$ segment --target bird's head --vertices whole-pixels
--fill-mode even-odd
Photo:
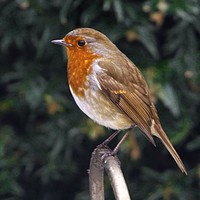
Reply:
[[[71,55],[81,56],[83,56],[86,54],[90,54],[101,55],[105,56],[114,50],[118,49],[117,48],[104,34],[91,28],[79,28],[72,31],[65,35],[66,36],[62,39],[57,40],[53,40],[52,43],[64,46],[67,50],[68,56],[69,59]]]

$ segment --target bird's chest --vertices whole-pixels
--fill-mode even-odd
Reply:
[[[86,55],[81,55],[79,58],[76,53],[76,57],[72,59],[71,55],[68,64],[68,80],[71,92],[74,98],[76,103],[79,107],[86,115],[99,124],[108,127],[112,129],[125,129],[131,127],[132,123],[107,97],[103,94],[99,85],[96,75],[102,71],[102,68],[98,65],[98,61],[100,58],[96,55],[90,54],[90,56]]]
[[[90,75],[86,76],[85,83],[86,84],[81,87],[79,87],[79,93],[77,93],[77,90],[74,91],[74,88],[70,84],[70,89],[76,103],[81,110],[90,118],[95,121],[99,124],[112,129],[126,129],[132,126],[132,122],[110,101],[110,99],[105,96],[102,92],[98,84],[99,84],[95,76],[99,69],[98,65],[94,67],[93,67]],[[80,93],[82,95],[76,95]]]
[[[92,119],[98,122],[105,116],[105,111],[107,108],[107,111],[111,104],[108,100],[102,93],[99,88],[97,79],[96,78],[96,73],[97,73],[102,69],[98,66],[97,62],[91,62],[91,59],[85,59],[80,63],[79,67],[76,67],[76,63],[75,62],[72,68],[68,62],[68,80],[70,88],[71,93],[75,100],[75,101],[81,110]]]
[[[105,96],[103,96],[97,88],[95,90],[94,86],[91,90],[90,88],[85,90],[84,91],[84,97],[77,96],[73,91],[71,87],[70,89],[76,103],[79,107],[87,116],[101,124],[101,118],[105,117],[106,113],[105,110],[107,109],[108,111],[109,104],[105,98]]]

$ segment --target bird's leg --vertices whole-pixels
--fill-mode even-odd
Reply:
[[[106,157],[111,156],[116,156],[117,152],[118,152],[119,148],[122,143],[126,138],[129,134],[131,129],[131,128],[127,130],[125,134],[119,142],[111,153],[106,153],[102,155],[101,159],[104,160]],[[101,144],[96,147],[99,149],[100,149],[104,147],[104,149],[106,145],[107,147],[107,145],[112,139],[118,135],[121,130],[118,130],[116,131],[108,138]]]
[[[116,130],[112,135],[107,138],[104,142],[99,145],[98,144],[98,148],[99,148],[103,147],[107,145],[119,134],[121,130]]]
[[[120,146],[129,134],[131,129],[128,129],[125,134],[116,146],[113,150],[111,154],[113,156],[115,156],[116,155],[118,151]]]

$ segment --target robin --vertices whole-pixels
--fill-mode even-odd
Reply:
[[[137,127],[141,130],[151,143],[155,144],[153,136],[155,136],[159,138],[172,156],[182,172],[187,173],[183,163],[161,126],[156,109],[150,97],[149,89],[144,78],[139,70],[128,57],[119,50],[105,35],[100,32],[90,28],[79,28],[70,32],[62,39],[52,41],[52,43],[64,46],[66,50],[68,58],[68,81],[70,89],[75,101],[81,110],[90,118],[99,124],[114,130],[117,130],[101,145],[106,145],[122,130],[128,130],[122,139],[113,151],[113,155],[117,152],[120,145],[126,137],[132,128]]]

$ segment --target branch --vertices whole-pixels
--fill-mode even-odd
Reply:
[[[98,147],[93,151],[92,156],[90,161],[89,178],[89,185],[91,200],[104,200],[104,168],[105,168],[113,189],[115,197],[116,200],[130,200],[130,198],[126,183],[120,167],[120,163],[117,157],[118,156],[111,156],[112,150],[107,147]]]
[[[91,200],[104,200],[104,185],[103,181],[104,173],[104,167],[101,158],[102,154],[106,153],[102,151],[100,151],[102,150],[97,148],[93,151],[92,156],[90,161],[89,178],[89,188],[90,192]]]

